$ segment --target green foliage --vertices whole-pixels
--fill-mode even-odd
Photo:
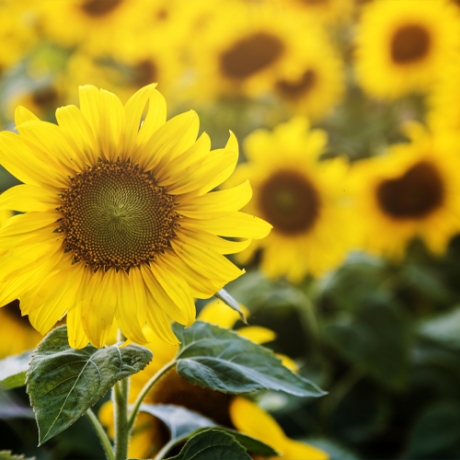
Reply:
[[[201,432],[189,439],[182,449],[178,456],[170,457],[170,460],[233,460],[237,459],[242,460],[252,460],[244,447],[231,435],[221,430],[212,428]]]
[[[168,428],[172,439],[180,438],[190,434],[199,428],[216,426],[216,424],[210,419],[200,414],[182,407],[173,405],[163,405],[159,404],[155,405],[151,404],[143,404],[140,408],[141,413],[142,412],[148,413],[160,419]]]
[[[0,361],[0,388],[7,390],[19,387],[24,386],[26,382],[26,375],[32,355],[32,351],[24,353],[6,358]]]
[[[27,375],[27,390],[34,408],[39,432],[39,443],[43,443],[70,426],[77,420],[107,392],[116,382],[140,371],[151,361],[152,355],[150,351],[137,345],[130,345],[123,347],[114,346],[98,349],[90,345],[80,350],[70,348],[68,344],[66,325],[52,330],[42,341],[33,355]]]
[[[190,328],[186,329],[176,325],[175,330],[176,334],[181,341],[181,348],[176,358],[177,364],[176,368],[179,375],[194,384],[227,393],[240,394],[258,390],[269,390],[280,391],[299,396],[319,397],[326,394],[313,383],[297,374],[292,372],[281,364],[281,360],[275,356],[271,351],[244,338],[232,331],[197,320]]]
[[[411,336],[411,332],[404,316],[396,307],[369,303],[367,307],[355,315],[336,322],[325,327],[323,332],[325,340],[345,359],[365,373],[369,374],[384,384],[394,388],[401,388],[407,380],[409,360],[409,351]]]
[[[151,414],[160,419],[169,429],[171,436],[170,445],[174,444],[175,439],[178,443],[189,437],[191,438],[202,432],[208,432],[207,428],[217,428],[221,431],[230,435],[250,452],[267,457],[277,455],[276,451],[266,444],[258,440],[234,430],[218,426],[210,419],[199,414],[179,406],[169,405],[151,405],[145,404],[141,406],[141,411]]]

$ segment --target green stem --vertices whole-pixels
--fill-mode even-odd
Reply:
[[[86,413],[94,428],[101,442],[103,448],[106,455],[107,460],[115,460],[115,459],[111,443],[104,429],[96,416],[91,409],[88,409]]]
[[[114,460],[126,460],[128,457],[128,444],[130,431],[128,428],[128,399],[129,377],[116,383],[112,391],[114,410],[115,432],[115,456]],[[119,342],[123,342],[125,338],[119,330]]]
[[[132,430],[142,401],[153,386],[164,374],[176,365],[176,361],[173,360],[161,369],[148,381],[139,394],[132,407],[132,408],[128,423],[128,429],[130,433]]]

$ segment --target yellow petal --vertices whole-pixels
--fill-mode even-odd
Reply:
[[[259,326],[245,326],[237,330],[238,334],[248,339],[257,344],[261,344],[272,341],[276,339],[276,333],[273,331],[267,328]]]
[[[231,329],[240,318],[240,315],[219,299],[215,299],[206,304],[204,308],[200,312],[197,319],[226,328]],[[249,312],[247,308],[241,304],[238,304],[246,317],[249,316]]]
[[[7,209],[21,212],[34,211],[46,211],[56,209],[59,205],[61,201],[57,194],[38,186],[23,184],[10,188],[0,195],[0,209]]]
[[[255,216],[241,212],[236,212],[223,217],[219,217],[214,219],[205,220],[199,219],[184,219],[183,221],[187,228],[191,228],[202,231],[206,231],[218,235],[226,237],[233,237],[255,239],[261,239],[266,237],[272,229],[272,225],[261,219]]]
[[[177,205],[177,210],[180,214],[190,218],[201,219],[215,219],[237,211],[249,202],[252,196],[252,190],[248,180],[235,187],[228,189],[209,193],[205,195],[193,198],[189,203]]]
[[[124,159],[123,143],[124,139],[126,123],[126,115],[122,104],[119,98],[114,94],[105,90],[101,90],[100,101],[100,125],[99,138],[102,151],[102,156],[109,161],[116,161],[119,157]]]
[[[146,170],[150,170],[163,167],[163,161],[167,164],[193,145],[197,137],[199,126],[199,120],[197,114],[193,111],[189,111],[181,114],[169,120],[159,128],[143,147],[144,152],[149,152],[149,158],[144,165],[140,165]]]
[[[93,273],[87,287],[87,292],[83,294],[81,301],[81,309],[82,321],[85,332],[90,341],[95,347],[100,348],[106,343],[108,335],[111,329],[117,306],[118,292],[118,285],[115,270],[110,270],[104,273],[100,270],[97,273]]]

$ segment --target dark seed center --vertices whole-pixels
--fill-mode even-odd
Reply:
[[[221,72],[225,77],[238,80],[247,78],[271,65],[281,57],[285,47],[281,40],[275,36],[265,32],[258,32],[248,37],[242,38],[220,56],[220,68]]]
[[[444,185],[441,177],[437,169],[430,162],[422,161],[411,168],[399,178],[383,181],[376,190],[377,200],[382,210],[387,214],[396,219],[419,219],[425,217],[442,205],[444,198]]]
[[[314,87],[317,80],[317,76],[314,70],[309,69],[302,74],[298,79],[293,81],[282,79],[277,81],[276,86],[277,89],[282,96],[288,99],[296,99],[301,96],[307,93]]]
[[[59,209],[62,214],[57,231],[65,233],[65,250],[73,252],[76,262],[81,261],[95,270],[102,268],[106,270],[110,268],[127,270],[153,260],[158,252],[163,252],[169,245],[169,240],[175,236],[174,230],[178,216],[174,209],[173,197],[166,194],[163,188],[156,185],[152,176],[127,162],[118,161],[113,163],[101,161],[95,166],[79,174],[72,180],[72,184],[63,194],[62,205]]]
[[[320,209],[320,198],[316,189],[312,183],[305,177],[298,174],[294,171],[280,171],[267,179],[260,188],[259,205],[265,219],[272,224],[277,231],[291,235],[308,231],[315,223],[319,215]]]
[[[121,4],[123,0],[86,0],[81,3],[81,8],[85,14],[95,17],[100,17],[108,14],[117,8]]]
[[[403,64],[422,59],[428,52],[430,47],[430,36],[426,29],[418,25],[408,25],[396,31],[391,43],[391,59],[397,64]]]

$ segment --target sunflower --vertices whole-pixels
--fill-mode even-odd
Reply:
[[[351,186],[355,193],[357,229],[360,225],[363,230],[361,246],[372,253],[400,259],[404,254],[407,243],[415,237],[421,238],[432,252],[440,254],[445,250],[450,238],[460,230],[460,185],[458,179],[460,164],[458,154],[459,134],[445,134],[431,135],[414,125],[410,130],[411,142],[390,147],[387,155],[360,161],[354,165],[351,175]]]
[[[243,272],[222,255],[240,251],[248,246],[251,238],[264,237],[271,227],[261,220],[238,211],[252,196],[248,182],[230,190],[208,193],[231,174],[237,161],[239,147],[233,134],[224,149],[210,151],[210,138],[204,133],[196,140],[200,122],[193,110],[166,121],[166,103],[152,84],[136,92],[124,106],[114,94],[91,86],[80,87],[80,108],[68,106],[56,110],[57,125],[41,121],[26,109],[19,107],[15,116],[19,135],[9,132],[0,132],[0,163],[24,184],[8,189],[0,198],[0,207],[24,213],[10,218],[0,230],[0,247],[7,251],[1,255],[1,306],[19,297],[23,314],[28,314],[32,325],[43,335],[67,312],[69,342],[72,347],[83,347],[89,342],[98,347],[103,346],[114,320],[127,338],[138,343],[147,343],[152,331],[166,342],[178,342],[170,327],[171,320],[189,326],[196,318],[193,297],[207,298]],[[220,236],[245,238],[238,243]]]
[[[226,427],[237,429],[249,412],[245,407],[239,408],[245,402],[256,407],[249,415],[254,416],[253,423],[260,423],[269,430],[267,434],[282,430],[269,415],[249,401],[239,402],[242,398],[193,385],[179,376],[175,369],[170,369],[157,383],[147,395],[144,401],[147,404],[171,404],[181,406],[201,414]],[[162,423],[156,417],[140,412],[130,442],[129,456],[136,458],[152,458],[169,439],[169,435]],[[166,344],[156,339],[147,345],[153,353],[154,357],[150,364],[142,371],[132,376],[130,382],[130,403],[134,402],[137,396],[146,383],[162,368],[173,360],[178,350],[177,346]],[[313,447],[284,437],[281,443],[280,437],[272,439],[253,434],[276,450],[281,449],[286,455],[280,458],[295,460],[308,457],[295,457],[295,453],[316,452],[318,456],[312,456],[310,460],[327,460],[327,454]],[[238,314],[217,300],[208,303],[197,317],[201,320],[224,327],[232,328],[239,318]],[[275,333],[268,329],[256,326],[248,326],[236,330],[239,334],[256,343],[265,343],[275,338]],[[110,400],[102,406],[99,412],[99,417],[113,438],[113,407]],[[285,357],[283,364],[296,371],[296,366],[290,358]],[[243,310],[247,316],[249,311],[242,305]],[[290,450],[285,450],[288,445]]]
[[[291,106],[294,112],[305,115],[312,119],[318,119],[328,114],[332,108],[338,104],[345,89],[344,80],[343,63],[325,36],[318,30],[311,28],[311,33],[309,41],[304,43],[302,56],[292,62],[291,66],[287,65],[279,74],[274,84],[274,92]]]
[[[90,49],[110,49],[120,33],[124,33],[128,29],[132,29],[138,18],[143,4],[142,0],[69,0],[65,1],[36,2],[33,9],[39,28],[45,37],[65,46],[72,46],[76,44],[89,43]]]
[[[320,21],[327,24],[342,24],[346,23],[351,19],[355,6],[355,0],[289,0],[289,5],[297,9],[299,14],[307,14],[313,16]],[[280,2],[286,5],[285,0]]]
[[[262,250],[261,269],[270,278],[285,276],[292,282],[300,282],[307,273],[317,276],[340,265],[348,250],[349,229],[342,185],[345,175],[346,167],[341,157],[333,160],[317,161],[327,141],[325,132],[318,130],[308,131],[309,125],[307,119],[299,117],[276,127],[273,132],[262,130],[255,131],[245,139],[244,146],[249,162],[239,166],[231,183],[240,183],[249,177],[254,187],[254,199],[247,208],[248,212],[255,212],[274,225],[271,234],[263,241],[238,255],[237,259],[243,263],[247,262],[258,248]]]
[[[447,63],[458,61],[460,41],[460,21],[453,7],[444,2],[434,1],[402,0],[395,2],[379,0],[369,4],[364,8],[357,37],[356,66],[357,77],[363,88],[371,95],[383,98],[395,98],[412,91],[427,92],[443,73]]]
[[[242,2],[227,3],[213,15],[212,21],[206,21],[206,26],[202,30],[198,30],[190,47],[191,59],[196,75],[196,85],[191,88],[194,94],[198,93],[201,98],[210,98],[223,95],[241,95],[252,97],[271,92],[277,80],[286,76],[287,69],[291,69],[304,53],[303,48],[310,41],[312,31],[301,18],[276,3],[266,2],[249,5]]]

